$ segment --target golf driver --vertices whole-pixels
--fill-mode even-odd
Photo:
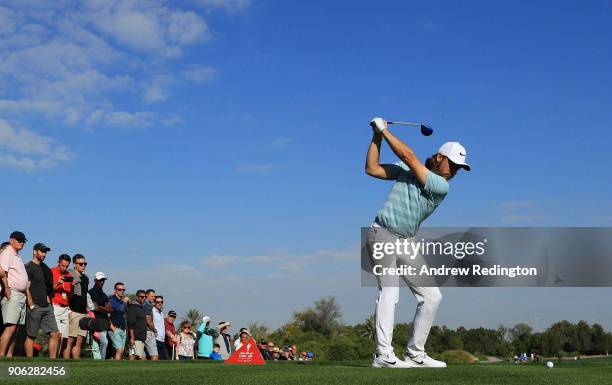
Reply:
[[[433,131],[433,129],[429,126],[422,123],[401,122],[399,121],[389,121],[388,124],[394,124],[405,125],[416,126],[420,127],[420,130],[423,136],[428,136],[432,135]]]
[[[430,126],[420,123],[402,122],[396,121],[388,121],[387,124],[394,124],[405,125],[416,126],[420,127],[421,134],[425,136],[429,136],[433,134],[433,130]],[[370,123],[371,127],[378,129],[380,132],[380,128],[384,126],[384,121],[381,117],[375,117]]]

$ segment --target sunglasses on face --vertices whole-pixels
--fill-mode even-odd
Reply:
[[[143,295],[144,296],[138,296],[136,297],[143,299],[147,297]]]
[[[118,289],[120,288],[114,290],[118,291],[122,291],[121,292],[126,290],[123,288]]]
[[[87,262],[82,262],[78,263],[73,263],[76,265],[83,266],[87,266]]]
[[[156,304],[162,304],[165,302],[161,301],[155,301]]]

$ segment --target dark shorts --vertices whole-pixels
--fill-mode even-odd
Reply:
[[[159,359],[165,360],[169,359],[168,352],[166,347],[165,342],[160,341],[156,340],[158,356],[159,356]]]
[[[27,335],[31,338],[36,338],[41,328],[45,334],[47,334],[59,331],[57,325],[54,313],[53,306],[50,304],[45,307],[36,306],[33,310],[28,309],[26,327]]]

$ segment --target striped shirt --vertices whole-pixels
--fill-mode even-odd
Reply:
[[[398,176],[382,208],[377,215],[376,222],[389,230],[407,237],[413,237],[418,232],[420,225],[441,203],[449,191],[449,184],[444,178],[430,171],[427,172],[425,186],[421,185],[412,171],[402,162],[398,162],[393,166],[397,167]]]

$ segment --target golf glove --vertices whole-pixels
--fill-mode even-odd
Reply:
[[[370,125],[377,133],[380,133],[385,130],[386,126],[385,122],[382,118],[378,117],[376,117],[371,120]]]

